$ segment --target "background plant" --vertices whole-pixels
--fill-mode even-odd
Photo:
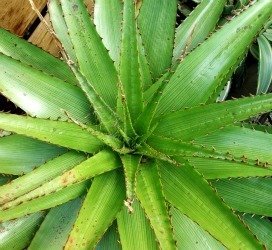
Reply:
[[[142,1],[96,0],[94,16],[90,18],[82,0],[51,0],[48,6],[55,34],[62,47],[62,61],[29,44],[4,30],[0,31],[1,68],[0,79],[1,92],[26,112],[28,116],[0,113],[0,128],[15,134],[0,139],[1,161],[1,173],[11,175],[13,180],[5,176],[1,176],[0,198],[1,244],[3,249],[18,248],[41,249],[78,249],[102,248],[147,249],[202,248],[259,249],[271,246],[271,223],[264,216],[271,216],[271,178],[265,178],[271,176],[271,133],[263,132],[267,128],[239,123],[252,116],[272,110],[271,94],[215,103],[220,93],[247,52],[249,47],[271,16],[272,2],[268,0],[255,2],[243,9],[239,15],[211,35],[214,30],[227,1],[203,1],[180,26],[175,29],[177,1]],[[257,214],[254,218],[242,213]]]

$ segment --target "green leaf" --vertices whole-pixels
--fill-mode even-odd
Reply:
[[[14,180],[5,185],[0,187],[0,204],[8,202],[15,199],[22,195],[23,195],[32,190],[53,179],[64,172],[69,170],[80,163],[87,158],[82,154],[71,151],[56,158],[48,162],[25,175]]]
[[[178,60],[182,59],[185,55],[196,47],[206,39],[210,32],[214,30],[217,23],[225,5],[226,0],[221,1],[213,0],[212,1],[208,0],[203,0],[179,26],[176,30],[175,38],[175,42],[173,54],[173,62],[175,66]]]
[[[7,56],[22,62],[22,64],[27,65],[44,72],[45,73],[56,77],[60,79],[69,83],[76,84],[76,80],[73,74],[69,68],[67,64],[65,64],[62,60],[58,59],[36,46],[1,28],[0,29],[0,41],[1,39],[0,48],[0,52]]]
[[[45,218],[39,229],[32,240],[30,245],[27,249],[32,250],[40,249],[49,250],[53,249],[56,250],[62,250],[68,238],[70,230],[71,230],[74,223],[78,214],[80,208],[82,204],[82,198],[78,198],[62,205],[51,209]]]
[[[13,177],[0,175],[0,186],[1,186],[9,182],[13,179]]]
[[[147,250],[158,249],[155,236],[145,215],[144,211],[136,199],[133,204],[133,213],[128,213],[127,207],[123,206],[123,209],[119,213],[117,217],[118,229],[120,236],[121,243],[122,249],[127,250]]]
[[[167,209],[166,204],[162,190],[162,186],[160,181],[160,177],[158,172],[158,168],[156,162],[149,162],[151,163],[142,164],[137,175],[137,179],[136,192],[138,198],[148,218],[158,240],[160,245],[161,249],[176,249],[176,245],[173,236],[172,226],[170,220]]]
[[[76,57],[72,42],[69,36],[68,29],[64,18],[62,9],[60,4],[60,0],[50,0],[48,3],[48,9],[50,17],[50,21],[52,25],[57,38],[61,43],[70,60],[74,61],[75,62],[76,61]]]
[[[24,136],[18,135],[11,135],[1,138],[0,139],[0,172],[4,174],[21,175],[29,172],[35,168],[35,167],[43,164],[47,161],[54,158],[63,153],[65,153],[66,149],[56,147]]]
[[[137,41],[138,49],[139,55],[138,53],[139,59],[139,68],[142,86],[143,91],[147,90],[152,84],[152,77],[149,64],[148,63],[146,56],[146,53],[140,32],[138,26],[137,27]]]
[[[220,180],[217,182],[212,182],[219,194],[229,206],[238,211],[243,212],[268,216],[272,216],[272,210],[271,205],[272,199],[271,195],[272,189],[272,179],[268,178],[242,178],[240,179]]]
[[[203,229],[208,231],[212,236],[218,240],[225,246],[230,249],[262,249],[261,245],[256,240],[253,236],[232,212],[215,193],[213,189],[209,185],[194,169],[187,164],[181,167],[174,166],[170,164],[160,163],[160,169],[164,193],[167,200],[179,210],[201,226]]]
[[[222,244],[215,239],[207,232],[185,215],[181,213],[177,208],[171,207],[171,217],[175,236],[177,240],[177,249],[182,250],[189,250],[193,249],[198,250],[208,250],[212,249],[221,250],[226,249]]]
[[[29,66],[25,65],[18,61],[1,54],[0,55],[0,65],[1,69],[0,74],[0,92],[27,113],[33,116],[44,118],[59,119],[57,118],[66,119],[65,115],[62,110],[66,110],[77,119],[83,122],[90,122],[93,118],[92,112],[88,101],[82,92],[79,88],[55,77],[49,75]]]
[[[107,231],[103,236],[99,243],[97,244],[96,249],[99,250],[109,250],[107,249],[116,250],[121,250],[121,246],[119,237],[117,229],[117,227],[114,223]]]
[[[260,167],[269,168],[272,163],[272,154],[270,148],[272,137],[272,135],[270,134],[259,131],[241,127],[231,126],[220,130],[209,135],[200,137],[195,140],[195,143],[199,144],[212,149],[213,148],[217,151],[222,152],[226,152],[227,158],[240,158],[241,162],[249,163],[253,161],[255,165]]]
[[[43,220],[44,212],[40,212],[33,214],[22,218],[10,221],[5,222],[0,224],[0,249],[8,249],[21,250],[27,248],[33,236],[33,235]]]
[[[102,38],[102,40],[105,46],[109,51],[109,55],[116,64],[116,67],[119,63],[120,54],[121,36],[122,12],[122,1],[118,0],[96,0],[94,7],[94,22],[96,29],[98,33]]]
[[[4,204],[2,208],[5,209],[15,206],[23,202],[31,200],[41,196],[50,194],[69,186],[73,184],[82,182],[93,177],[115,169],[121,166],[118,158],[114,153],[104,150],[106,151],[101,151],[97,154],[84,161],[75,167],[50,181],[45,183],[32,191],[10,202]]]
[[[80,196],[85,192],[89,185],[89,181],[85,181],[85,182],[73,185],[63,189],[55,192],[51,194],[32,199],[28,201],[23,201],[8,209],[6,209],[9,204],[8,203],[0,208],[0,222],[18,218],[26,215],[51,208],[63,204]]]
[[[121,95],[123,94],[126,96],[121,97],[121,101],[126,103],[132,122],[136,119],[141,112],[143,108],[143,94],[141,78],[139,68],[139,53],[137,43],[136,23],[135,18],[135,11],[134,13],[135,6],[133,0],[125,0],[124,3],[123,15],[122,38],[121,50],[120,67],[120,78],[124,94],[121,90]]]
[[[268,219],[260,217],[261,216],[255,216],[248,214],[246,214],[242,216],[242,218],[246,224],[247,224],[250,229],[256,236],[265,246],[267,250],[271,250],[272,248],[272,223]]]
[[[136,172],[138,171],[139,163],[140,165],[141,156],[126,154],[121,156],[121,160],[122,160],[125,177],[126,187],[126,196],[127,200],[126,200],[128,208],[130,209],[131,206],[130,206],[133,201],[134,197],[135,190]]]
[[[95,28],[95,27],[90,18],[86,8],[82,0],[61,0],[62,7],[69,34],[74,48],[77,59],[77,61],[73,63],[78,64],[80,70],[87,80],[106,103],[112,108],[116,108],[117,97],[117,81],[118,83],[117,74],[114,65]]]
[[[266,30],[263,34],[268,40],[272,42],[272,29],[268,29],[270,30]]]
[[[57,145],[91,153],[97,152],[100,147],[104,144],[97,139],[88,132],[84,130],[79,126],[73,123],[64,122],[60,121],[54,121],[29,117],[10,114],[0,113],[0,128],[13,132],[34,138]],[[71,137],[73,138],[71,141]]]
[[[121,207],[125,198],[125,188],[122,184],[123,180],[119,172],[115,171],[110,172],[102,175],[95,178],[89,191],[86,197],[77,219],[74,225],[66,244],[65,249],[93,249],[102,236],[115,218]]]
[[[149,63],[151,72],[154,79],[159,77],[163,73],[171,66],[172,55],[173,51],[174,37],[174,30],[176,18],[177,2],[176,0],[171,0],[167,1],[161,0],[150,0],[148,1],[138,1],[139,7],[140,9],[138,18],[138,22],[143,42],[145,49],[147,59]]]
[[[241,121],[262,112],[269,112],[272,108],[272,94],[266,94],[268,95],[250,97],[218,103],[195,107],[188,109],[177,111],[160,117],[154,122],[158,124],[153,133],[159,135],[172,138],[176,138],[184,140],[191,140],[201,136],[205,135],[225,126]]]
[[[78,81],[78,85],[79,85],[86,95],[91,104],[94,109],[95,113],[104,127],[111,133],[115,133],[117,129],[115,127],[119,128],[119,120],[116,114],[115,113],[105,102],[99,95],[95,90],[93,85],[88,82],[84,75],[80,73],[77,68],[72,65],[71,64],[71,69],[72,69]]]
[[[257,38],[257,39],[259,47],[259,68],[258,77],[257,94],[265,93],[267,92],[272,81],[272,49],[270,44],[268,40],[262,35]]]
[[[207,158],[193,157],[187,157],[190,164],[199,172],[204,175],[205,179],[217,179],[241,177],[254,177],[258,176],[261,177],[272,176],[272,169],[268,169],[257,166],[252,166],[246,163],[241,160],[241,162],[230,161],[226,159]]]
[[[237,66],[240,62],[245,54],[249,45],[270,16],[271,14],[272,1],[258,1],[214,34],[206,41],[189,54],[181,63],[167,85],[164,91],[157,110],[156,114],[166,113],[183,108],[196,105],[207,102],[214,102]]]
[[[150,96],[150,100],[145,100],[148,102],[143,111],[139,116],[137,120],[135,125],[137,132],[141,135],[146,135],[150,129],[151,124],[157,109],[159,101],[162,95],[164,89],[169,80],[171,73],[169,72],[170,73],[164,75],[160,80],[153,85],[154,87],[158,85],[158,88],[150,88],[151,91],[148,91],[144,94],[146,94],[145,98],[149,99],[148,95],[152,95],[153,90],[157,90],[156,91],[153,95],[154,96]]]

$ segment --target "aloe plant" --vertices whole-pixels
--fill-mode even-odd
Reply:
[[[26,116],[0,112],[0,128],[7,134],[0,139],[0,206],[0,249],[120,249],[256,249],[271,248],[272,224],[266,217],[272,216],[271,201],[272,176],[271,128],[240,123],[250,117],[272,110],[272,94],[255,96],[218,103],[217,98],[252,43],[272,14],[272,2],[268,0],[256,1],[220,29],[215,28],[227,1],[203,0],[191,14],[179,27],[175,28],[177,0],[151,0],[147,1],[119,0],[95,0],[94,15],[90,17],[82,0],[49,0],[48,7],[57,42],[61,48],[62,61],[4,30],[0,29],[0,92],[26,112]],[[259,215],[252,219],[251,214]]]

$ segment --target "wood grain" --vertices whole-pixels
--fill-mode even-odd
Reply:
[[[40,23],[32,34],[28,40],[28,41],[50,53],[55,56],[58,57],[60,56],[60,52],[59,48],[56,44],[56,42],[52,35],[48,32],[48,30],[46,26],[43,22],[40,22]],[[49,14],[46,14],[45,19],[45,20],[49,25],[50,23]]]
[[[0,27],[4,28],[19,36],[23,36],[26,31],[29,27],[34,21],[37,17],[36,13],[32,9],[30,4],[28,0],[0,0]],[[40,23],[29,37],[28,41],[52,54],[53,55],[59,57],[60,55],[59,49],[55,42],[55,40],[52,36],[48,31],[44,23],[40,21]],[[35,6],[41,11],[45,6],[48,0],[34,0]],[[90,14],[93,15],[93,9],[94,5],[93,0],[84,0]],[[49,15],[50,14],[46,14],[45,19],[50,25]]]
[[[32,10],[30,3],[26,0],[0,0],[0,27],[4,28],[19,36],[23,36],[25,32],[34,21],[37,17],[36,13]],[[45,7],[47,0],[34,0],[34,2],[36,6],[40,11]]]

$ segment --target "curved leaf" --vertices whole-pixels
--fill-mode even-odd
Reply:
[[[272,110],[272,94],[266,94],[268,95],[250,97],[227,101],[220,103],[205,105],[183,110],[177,111],[161,117],[154,121],[158,123],[153,133],[162,136],[185,140],[191,140],[210,133],[223,127],[248,118],[262,112],[267,112]]]
[[[35,116],[43,118],[50,118],[55,120],[59,118],[65,119],[64,109],[77,119],[83,122],[91,122],[93,115],[88,101],[81,90],[77,87],[29,66],[25,65],[18,61],[1,54],[0,55],[0,65],[1,69],[0,74],[0,92],[31,116]]]
[[[257,38],[257,39],[259,47],[259,68],[258,77],[257,94],[265,93],[267,92],[272,81],[272,49],[270,44],[268,40],[262,35]]]
[[[206,41],[187,56],[178,67],[174,74],[171,78],[164,91],[157,110],[156,114],[166,113],[183,108],[196,105],[207,102],[214,102],[237,66],[245,54],[249,45],[250,45],[256,35],[271,15],[272,1],[258,1],[237,17],[225,25],[220,30],[215,33]]]
[[[34,68],[42,71],[48,74],[56,77],[69,83],[76,84],[76,80],[73,74],[66,63],[61,60],[56,58],[50,54],[28,42],[5,30],[0,27],[0,41],[1,39],[0,48],[0,52],[7,56],[8,56]]]
[[[47,142],[61,146],[71,148],[73,149],[91,153],[97,152],[101,147],[103,143],[90,134],[88,131],[84,130],[79,126],[73,123],[64,122],[60,121],[54,121],[29,117],[10,114],[0,113],[0,128],[13,132],[31,137]],[[71,137],[73,138],[71,141]]]
[[[221,1],[213,0],[212,1],[208,0],[202,0],[201,2],[191,13],[179,26],[176,30],[175,38],[175,42],[173,54],[173,63],[178,60],[187,53],[194,49],[199,44],[204,41],[211,31],[213,31],[217,23],[225,5],[226,0]]]
[[[119,63],[120,53],[121,35],[122,13],[122,8],[123,8],[121,0],[96,0],[94,7],[94,23],[96,27],[97,32],[102,38],[102,40],[105,46],[109,51],[109,54],[114,62],[116,63],[116,67]]]
[[[203,229],[208,231],[211,235],[222,243],[225,247],[232,249],[262,249],[262,246],[258,242],[242,223],[222,201],[216,194],[206,181],[191,167],[187,164],[181,167],[174,166],[166,163],[162,163],[160,169],[164,193],[166,198],[169,202],[194,221],[200,225]]]

